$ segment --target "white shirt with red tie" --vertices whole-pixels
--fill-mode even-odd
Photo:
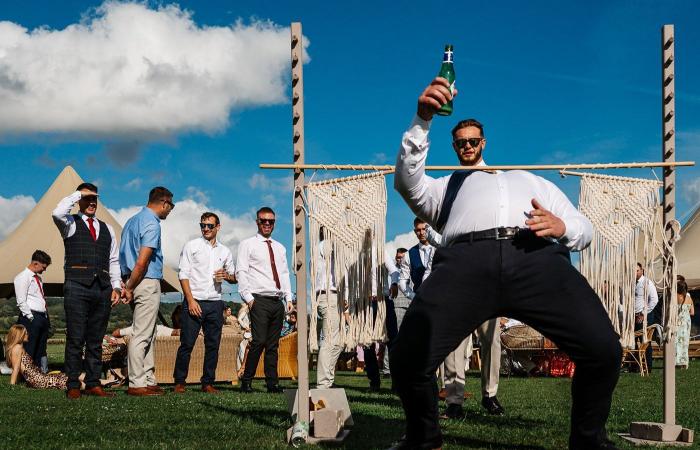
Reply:
[[[70,195],[62,199],[53,211],[52,215],[54,222],[61,233],[64,240],[74,235],[76,231],[76,224],[73,216],[70,211],[80,199],[82,195],[80,191],[75,191]],[[113,228],[108,223],[106,225],[111,238],[109,265],[110,281],[113,289],[120,289],[121,285],[121,270],[119,264],[119,249]],[[92,219],[92,225],[95,231],[94,239],[99,238],[100,228],[100,222],[96,218],[92,218],[79,212],[78,213],[89,229],[91,229],[89,219]]]
[[[14,285],[17,305],[20,310],[21,314],[30,320],[34,320],[32,311],[42,312],[46,313],[46,304],[43,289],[43,283],[39,275],[26,268],[14,278]]]
[[[282,244],[272,239],[267,239],[258,233],[253,237],[244,240],[239,244],[236,265],[236,277],[238,281],[238,290],[241,297],[247,304],[254,300],[253,294],[265,296],[273,296],[285,299],[287,303],[291,303],[292,299],[291,286],[285,248]],[[273,252],[279,287],[275,279],[271,263],[270,252],[267,241],[269,241]]]

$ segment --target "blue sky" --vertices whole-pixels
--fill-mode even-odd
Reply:
[[[207,41],[187,57],[192,64],[218,64],[196,59],[215,47],[220,32],[240,20],[243,31],[263,21],[284,29],[292,21],[302,21],[309,59],[305,66],[306,161],[312,163],[393,163],[402,133],[414,115],[417,96],[438,71],[444,43],[454,44],[458,95],[453,116],[434,121],[429,164],[454,164],[448,131],[459,118],[475,117],[484,123],[488,144],[484,157],[489,164],[643,161],[660,160],[660,26],[675,24],[677,159],[700,160],[700,3],[691,1],[495,2],[266,2],[180,1],[178,7],[192,13],[190,32],[211,32]],[[113,94],[106,115],[99,92],[77,86],[65,116],[76,115],[75,110],[95,108],[85,127],[48,113],[38,102],[35,111],[23,104],[28,118],[0,128],[0,176],[1,238],[20,221],[28,196],[37,201],[66,163],[72,165],[84,179],[98,181],[104,203],[125,215],[145,202],[148,190],[157,183],[170,187],[178,200],[189,199],[192,212],[203,206],[223,212],[238,231],[227,238],[231,246],[252,229],[253,211],[262,204],[272,204],[279,214],[277,239],[291,246],[291,192],[287,173],[259,170],[259,162],[291,162],[291,114],[287,31],[274,28],[239,42],[255,48],[244,64],[230,70],[247,72],[232,81],[218,72],[228,94],[199,93],[200,85],[182,86],[189,78],[178,79],[179,90],[158,93],[157,84],[139,87],[146,103],[180,92],[193,95],[189,104],[165,99],[166,111],[157,109],[134,122]],[[119,77],[110,69],[91,67],[90,50],[104,56],[107,51],[88,47],[82,59],[73,54],[83,48],[62,48],[61,31],[82,20],[93,45],[121,46],[114,37],[89,35],[90,25],[105,15],[95,10],[102,3],[86,1],[3,2],[0,20],[42,33],[66,54],[58,61],[77,76],[93,70],[105,76]],[[678,170],[678,212],[682,215],[700,200],[700,168]],[[412,214],[390,187],[387,239],[410,231]],[[9,73],[31,73],[34,58],[45,56],[36,44],[26,58],[16,57],[9,67],[0,38],[0,99]],[[174,34],[133,19],[134,35],[175,41]],[[545,172],[575,201],[578,195],[578,181]],[[181,217],[183,233],[197,234],[196,217]],[[270,96],[253,85],[263,79],[273,84]],[[3,101],[0,117],[12,117],[14,111]],[[643,177],[653,176],[649,170],[621,172]],[[138,57],[139,43],[124,48]],[[168,3],[146,4],[152,13]],[[174,118],[159,122],[159,113]],[[62,82],[70,84],[70,72]]]

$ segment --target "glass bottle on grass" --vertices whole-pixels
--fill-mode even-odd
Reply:
[[[451,44],[447,44],[444,51],[442,64],[438,76],[445,78],[450,84],[450,92],[454,95],[455,78],[455,74],[453,62],[453,47]],[[451,99],[437,111],[437,115],[447,116],[451,115],[453,110],[453,103]]]

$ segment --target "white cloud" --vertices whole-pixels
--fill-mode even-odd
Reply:
[[[385,246],[385,250],[386,254],[393,258],[396,253],[396,249],[402,247],[408,249],[418,243],[418,241],[413,231],[409,231],[409,232],[401,234],[395,236],[393,240],[386,243]]]
[[[235,258],[239,242],[255,234],[256,228],[252,215],[246,214],[236,217],[231,216],[226,213],[199,202],[191,197],[176,203],[176,207],[166,220],[161,222],[162,230],[161,242],[162,242],[165,265],[177,269],[181,249],[187,241],[200,236],[199,223],[201,214],[206,211],[214,212],[219,216],[221,223],[221,229],[218,235],[218,240],[231,249]],[[131,206],[114,211],[110,210],[118,222],[123,226],[129,218],[141,210],[142,206]]]
[[[700,201],[700,176],[688,182],[683,184],[683,193],[686,198],[689,202],[691,206],[697,205]]]
[[[34,207],[36,203],[32,196],[19,195],[7,198],[0,196],[0,241],[5,239],[21,222]]]
[[[124,185],[124,189],[128,190],[132,190],[136,191],[140,189],[144,181],[140,178],[135,178],[128,182]]]
[[[291,192],[293,188],[293,176],[275,177],[268,177],[264,174],[256,173],[247,181],[249,185],[252,189],[256,189],[264,191]]]
[[[246,24],[239,20],[231,26],[203,26],[195,23],[193,13],[173,4],[150,9],[147,3],[109,1],[86,13],[81,21],[58,30],[43,27],[30,30],[10,21],[0,21],[0,134],[55,133],[82,136],[125,139],[133,143],[186,131],[218,132],[228,126],[231,109],[286,102],[290,59],[289,29],[268,21],[256,20]]]

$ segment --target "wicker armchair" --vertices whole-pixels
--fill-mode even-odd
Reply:
[[[656,327],[652,325],[646,328],[646,339],[643,339],[644,330],[635,331],[635,348],[629,349],[624,349],[622,363],[623,365],[628,364],[632,367],[637,367],[641,376],[645,376],[649,375],[648,364],[646,353],[647,349],[651,343]]]
[[[289,378],[295,381],[298,375],[297,354],[298,334],[296,331],[280,338],[278,352],[278,378]],[[256,369],[255,378],[264,378],[264,351],[263,351]]]
[[[175,365],[176,356],[180,343],[180,336],[162,336],[155,339],[155,373],[157,383],[162,384],[174,383],[173,373]],[[221,338],[218,361],[215,378],[215,382],[226,381],[237,382],[236,368],[236,357],[239,345],[242,340],[242,334],[224,334]],[[203,336],[199,336],[193,349],[186,383],[199,383],[202,375],[204,352],[204,345]]]

